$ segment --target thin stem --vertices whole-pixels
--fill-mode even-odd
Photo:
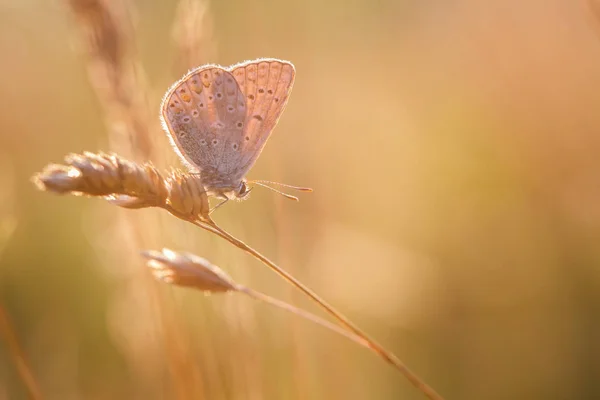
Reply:
[[[414,373],[397,357],[392,353],[388,351],[342,314],[335,309],[311,290],[286,271],[257,251],[218,226],[211,220],[205,222],[186,219],[195,225],[212,232],[218,235],[237,247],[250,254],[262,262],[314,301],[324,310],[334,318],[340,322],[344,327],[364,340],[369,348],[398,370],[417,388],[431,400],[444,400],[439,394]]]
[[[587,3],[593,18],[594,18],[594,28],[596,32],[596,33],[600,35],[600,3],[596,0],[588,0]]]
[[[29,398],[33,400],[38,400],[42,399],[42,394],[30,368],[26,360],[24,352],[19,343],[16,335],[13,329],[7,313],[1,305],[0,307],[0,331],[6,342],[9,351],[14,359],[17,370],[28,392]]]
[[[243,293],[255,299],[292,313],[332,331],[345,337],[359,345],[370,349],[370,344],[365,339],[346,330],[332,323],[313,314],[285,302],[244,286],[238,286],[237,291]]]

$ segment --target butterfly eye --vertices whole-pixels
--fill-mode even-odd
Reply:
[[[218,140],[217,139],[213,139],[212,141],[212,145],[215,146],[218,144]]]
[[[227,109],[229,112],[233,112],[234,111],[234,107],[230,105],[230,107],[229,105]]]
[[[182,118],[182,121],[185,123],[189,123],[191,119],[190,117],[186,116]]]
[[[239,128],[242,128],[243,127],[243,123],[241,122],[239,122],[235,125]]]
[[[245,182],[241,182],[239,186],[238,193],[238,197],[244,198],[249,192],[248,188]]]
[[[197,110],[193,110],[192,112],[192,116],[195,118],[197,118],[199,116],[199,112]]]
[[[238,144],[237,143],[233,143],[232,146],[232,147],[235,152],[238,148]]]
[[[207,142],[205,139],[201,139],[200,142],[200,144],[204,146],[205,144],[206,146]]]

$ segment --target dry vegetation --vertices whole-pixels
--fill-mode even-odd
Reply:
[[[286,271],[255,250],[222,229],[210,218],[209,201],[198,176],[174,171],[165,179],[151,163],[138,164],[113,154],[87,152],[82,155],[72,154],[65,157],[65,165],[51,164],[32,179],[39,189],[57,193],[102,197],[117,206],[133,209],[152,207],[163,208],[175,216],[218,235],[261,261],[319,305],[342,325],[342,329],[296,307],[235,283],[219,269],[202,258],[186,253],[178,254],[169,250],[144,252],[155,277],[168,282],[196,288],[206,292],[238,291],[259,300],[281,307],[350,339],[376,353],[400,372],[428,398],[438,400],[443,398],[406,367],[398,358],[376,342],[349,320]],[[69,4],[84,33],[90,68],[90,78],[106,111],[109,126],[122,126],[111,135],[125,135],[129,154],[137,158],[149,158],[154,152],[147,137],[152,131],[146,120],[150,114],[144,106],[146,88],[143,84],[143,75],[132,46],[132,29],[125,7],[101,0],[71,0]],[[206,21],[207,5],[201,1],[182,0],[175,25],[179,28],[175,35],[183,61],[194,62],[201,58],[197,53],[206,33],[193,23]],[[114,141],[121,143],[123,138],[117,136]]]
[[[265,2],[232,10],[229,3],[183,0],[172,6],[142,2],[98,0],[66,0],[25,14],[23,26],[52,33],[65,18],[69,42],[45,39],[29,47],[27,30],[0,42],[5,54],[0,86],[10,106],[1,111],[0,188],[0,274],[0,333],[7,362],[0,363],[0,399],[24,392],[30,398],[266,399],[347,398],[442,398],[427,382],[451,399],[598,398],[598,271],[600,226],[599,145],[600,6],[593,0],[571,3],[555,0],[543,5],[514,0],[485,3],[469,0],[443,4],[400,2]],[[191,67],[220,60],[240,61],[248,56],[276,56],[296,62],[299,74],[282,134],[307,146],[302,152],[268,146],[262,157],[272,180],[281,179],[283,158],[318,188],[314,208],[296,219],[276,200],[247,202],[213,213],[199,176],[173,168],[177,161],[160,129],[157,106],[164,88]],[[58,60],[71,52],[85,62],[87,81],[76,76]],[[292,285],[273,284],[251,265],[256,259]],[[161,63],[174,71],[170,79],[151,86],[152,67]],[[34,193],[35,188],[52,193],[99,198],[107,201],[79,201]],[[81,263],[98,264],[101,274],[86,277]],[[0,14],[0,32],[8,32],[12,22]],[[33,97],[48,105],[31,115]],[[36,66],[49,60],[55,66],[42,75]],[[139,21],[144,7],[151,7],[154,19]],[[425,380],[410,371],[393,353],[399,353]],[[106,130],[96,120],[91,110],[100,109]],[[333,299],[343,313],[324,301],[316,292]],[[146,56],[156,46],[172,53]],[[29,216],[19,210],[37,202]],[[383,338],[385,348],[364,332]],[[191,249],[207,258],[170,248]],[[288,54],[263,51],[278,46]],[[194,290],[212,295],[207,298],[194,297]],[[62,162],[45,165],[71,151]],[[238,58],[250,41],[254,48]]]
[[[149,266],[154,269],[153,274],[158,278],[185,286],[191,286],[206,292],[236,291],[245,293],[256,299],[279,305],[346,337],[372,350],[400,371],[414,385],[430,399],[443,399],[439,395],[412,372],[394,355],[377,343],[359,328],[286,271],[255,250],[222,229],[210,218],[209,202],[198,176],[175,171],[166,179],[150,164],[139,165],[114,155],[87,153],[83,155],[72,154],[65,158],[67,165],[48,164],[45,170],[33,178],[34,182],[40,189],[57,193],[104,197],[111,203],[126,208],[160,207],[165,209],[173,215],[218,235],[261,261],[313,300],[332,316],[337,319],[348,332],[341,330],[310,314],[245,287],[236,284],[216,267],[200,257],[188,254],[178,255],[170,251],[144,253],[151,261]]]

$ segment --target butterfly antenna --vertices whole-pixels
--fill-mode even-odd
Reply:
[[[270,190],[282,195],[283,196],[287,198],[292,200],[299,201],[299,199],[295,196],[285,193],[274,188],[270,186],[268,186],[266,181],[249,181],[249,183],[254,183],[258,185],[269,189]],[[302,189],[306,189],[308,188],[297,188],[292,186],[286,185],[281,185],[284,186],[294,188],[299,190]],[[312,189],[307,190],[303,190],[306,191],[312,191]],[[272,182],[267,182],[270,183],[274,183]]]
[[[272,185],[276,185],[285,187],[304,192],[313,192],[313,189],[311,188],[302,187],[294,186],[277,182],[261,180],[253,180],[249,182],[252,183],[264,184],[261,186]]]

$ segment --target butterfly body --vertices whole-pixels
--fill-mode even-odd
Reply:
[[[243,200],[248,197],[249,191],[246,179],[242,179],[237,182],[232,182],[228,177],[224,177],[217,172],[208,170],[200,172],[200,177],[207,192],[207,195],[226,200]]]
[[[245,176],[255,163],[285,107],[294,82],[295,72],[294,66],[290,62],[274,59],[259,59],[226,67],[207,65],[193,69],[167,91],[161,106],[161,117],[164,127],[175,150],[192,171],[199,174],[208,194],[223,199],[245,199],[249,193]]]

